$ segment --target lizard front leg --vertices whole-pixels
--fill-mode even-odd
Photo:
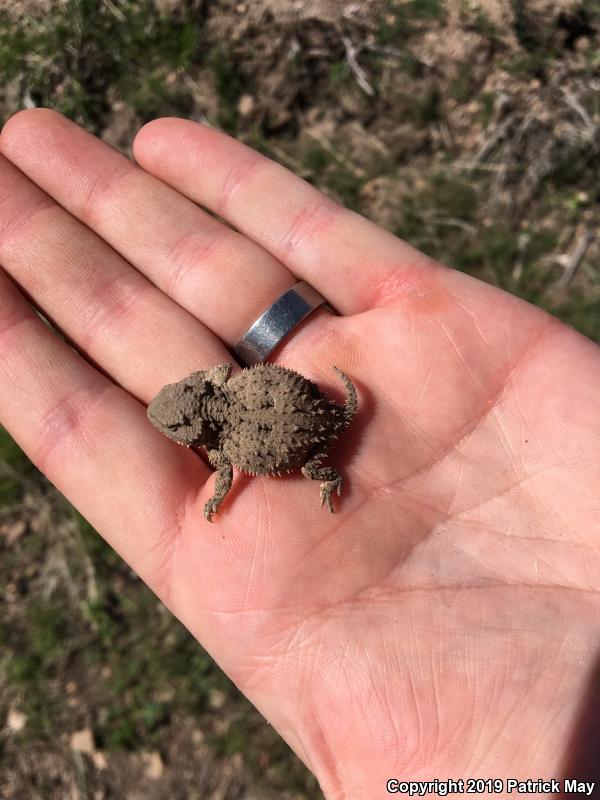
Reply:
[[[217,512],[227,493],[231,487],[233,478],[233,470],[232,465],[218,450],[211,450],[208,454],[210,463],[217,468],[218,472],[215,487],[215,491],[213,497],[208,500],[204,507],[204,515],[208,522],[212,522],[212,515]]]

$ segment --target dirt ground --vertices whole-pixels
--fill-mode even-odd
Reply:
[[[600,8],[596,0],[293,0],[103,0],[0,0],[0,118],[5,119],[20,108],[44,105],[59,109],[128,154],[134,132],[151,117],[173,114],[219,126],[287,166],[335,198],[445,262],[538,303],[596,340],[600,340],[598,201],[600,182]],[[249,800],[320,798],[316,781],[201,649],[0,431],[0,799],[7,800],[78,798]]]

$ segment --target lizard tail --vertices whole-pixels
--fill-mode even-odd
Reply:
[[[358,403],[358,399],[356,389],[354,385],[346,374],[341,370],[335,366],[331,367],[345,385],[347,394],[343,409],[345,423],[348,424],[357,411]]]

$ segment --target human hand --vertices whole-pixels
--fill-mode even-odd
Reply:
[[[160,119],[141,129],[133,150],[141,169],[70,122],[47,109],[20,112],[7,123],[0,139],[0,263],[83,355],[54,335],[3,273],[0,282],[0,420],[35,462],[185,624],[316,774],[328,798],[385,798],[387,779],[560,776],[596,656],[598,624],[600,437],[596,406],[600,387],[599,347],[541,311],[493,287],[438,265],[383,230],[331,202],[286,170],[215,130],[182,120]],[[144,406],[164,384],[230,359],[228,351],[259,313],[300,278],[315,286],[343,316],[317,311],[279,348],[277,361],[315,379],[331,398],[337,394],[333,363],[348,373],[360,392],[359,414],[331,455],[346,480],[334,516],[319,508],[318,487],[298,474],[286,479],[237,477],[212,527],[201,514],[215,484],[206,461],[162,437],[148,422]],[[225,219],[234,231],[200,209],[195,202]]]

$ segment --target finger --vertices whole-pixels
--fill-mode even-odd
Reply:
[[[0,259],[6,269],[42,310],[78,347],[125,389],[145,401],[149,400],[164,383],[182,378],[185,374],[228,358],[226,349],[200,322],[161,292],[128,264],[101,239],[58,205],[4,158],[0,156]]]
[[[179,530],[178,523],[194,504],[198,493],[209,473],[207,466],[189,450],[176,447],[151,427],[146,418],[143,406],[84,361],[73,349],[59,339],[36,315],[4,273],[0,270],[0,398],[0,421],[33,461],[144,579],[160,592],[172,549]]]
[[[0,148],[6,157],[65,208],[99,234],[151,281],[199,319],[218,336],[229,344],[235,344],[262,310],[295,282],[294,276],[262,248],[215,219],[172,188],[140,169],[123,156],[64,117],[43,108],[18,113],[5,125],[0,138]]]
[[[160,119],[147,124],[138,134],[134,142],[134,156],[143,168],[217,214],[269,251],[299,277],[306,280],[321,292],[343,313],[350,314],[381,304],[410,285],[410,271],[433,269],[431,262],[421,253],[362,217],[333,202],[305,181],[295,176],[286,169],[218,130],[180,119]]]

